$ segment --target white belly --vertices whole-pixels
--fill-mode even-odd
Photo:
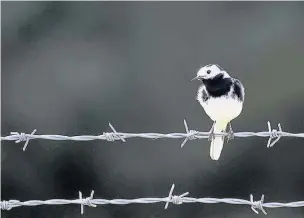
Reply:
[[[214,121],[225,121],[229,122],[235,118],[241,113],[243,104],[242,102],[236,99],[229,98],[225,97],[221,97],[217,98],[212,98],[207,100],[206,102],[200,101],[200,103],[204,109],[207,115]]]

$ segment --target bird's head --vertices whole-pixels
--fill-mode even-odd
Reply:
[[[220,66],[216,64],[209,64],[199,69],[198,73],[197,71],[197,76],[192,79],[192,81],[195,80],[202,80],[200,81],[207,80],[211,80],[219,78],[226,78],[230,77],[228,73]]]

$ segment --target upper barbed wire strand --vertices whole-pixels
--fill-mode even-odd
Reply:
[[[39,139],[61,141],[69,140],[74,141],[85,141],[100,140],[104,140],[112,142],[118,140],[126,142],[126,139],[131,138],[159,139],[163,138],[176,139],[185,138],[181,146],[182,148],[186,143],[187,141],[197,139],[204,139],[210,137],[210,132],[202,132],[194,130],[189,130],[186,120],[184,120],[184,124],[186,133],[129,133],[117,132],[113,126],[109,122],[109,125],[113,132],[105,132],[101,135],[80,135],[76,136],[54,135],[35,135],[36,130],[29,134],[15,132],[11,132],[11,135],[7,136],[1,136],[1,141],[14,141],[17,143],[25,141],[24,145],[23,150],[25,150],[27,146],[29,141],[35,139]],[[273,147],[275,143],[277,143],[281,137],[293,137],[304,138],[304,133],[291,133],[282,131],[281,124],[278,125],[278,130],[272,129],[269,120],[268,123],[268,131],[256,132],[233,132],[233,136],[242,138],[247,137],[270,137],[267,143],[267,147]],[[227,133],[213,133],[214,136],[227,136]]]

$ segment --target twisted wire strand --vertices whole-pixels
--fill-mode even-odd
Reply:
[[[250,195],[250,200],[239,199],[231,198],[202,198],[186,197],[189,193],[187,192],[181,195],[173,195],[173,191],[175,187],[174,184],[171,187],[168,197],[143,198],[131,199],[114,199],[110,200],[104,199],[93,199],[94,191],[92,191],[90,197],[82,198],[82,194],[83,193],[79,192],[79,199],[68,200],[66,199],[36,200],[31,200],[22,202],[17,200],[0,201],[0,206],[1,210],[10,210],[13,208],[23,206],[55,205],[77,204],[81,206],[81,214],[85,213],[84,212],[84,206],[95,207],[98,205],[102,205],[111,204],[115,205],[138,204],[149,204],[165,202],[165,209],[167,209],[169,204],[170,203],[178,205],[185,203],[193,203],[212,204],[221,203],[237,205],[246,205],[250,206],[253,211],[258,214],[261,210],[266,216],[267,214],[264,208],[275,208],[288,207],[293,208],[300,207],[304,207],[304,201],[301,201],[285,203],[274,202],[264,203],[264,195],[262,195],[261,200],[254,201],[252,195]]]
[[[1,141],[14,141],[17,143],[25,141],[23,151],[25,150],[30,140],[39,139],[61,141],[69,140],[74,141],[84,141],[101,140],[112,141],[120,140],[126,143],[126,139],[131,138],[159,139],[163,138],[176,139],[185,138],[181,145],[182,148],[189,140],[199,139],[210,138],[211,134],[216,137],[219,136],[228,136],[228,133],[220,133],[202,132],[194,130],[189,130],[186,120],[184,120],[184,124],[186,132],[184,133],[129,133],[117,132],[110,122],[109,125],[113,132],[105,132],[101,135],[82,135],[76,136],[54,135],[35,135],[36,129],[30,134],[21,133],[15,132],[11,132],[11,135],[7,136],[1,136]],[[278,129],[272,129],[269,120],[268,122],[268,131],[256,132],[234,132],[232,137],[238,137],[242,138],[247,137],[269,137],[267,144],[267,148],[272,147],[279,141],[281,137],[293,137],[304,138],[304,133],[292,133],[283,131],[280,124],[278,124]]]

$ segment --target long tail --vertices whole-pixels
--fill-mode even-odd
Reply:
[[[211,142],[210,151],[210,155],[211,159],[216,160],[218,160],[221,154],[221,152],[223,148],[224,140],[224,136],[222,137],[216,136]],[[222,122],[216,121],[214,127],[214,133],[222,133],[226,130],[227,122]]]

